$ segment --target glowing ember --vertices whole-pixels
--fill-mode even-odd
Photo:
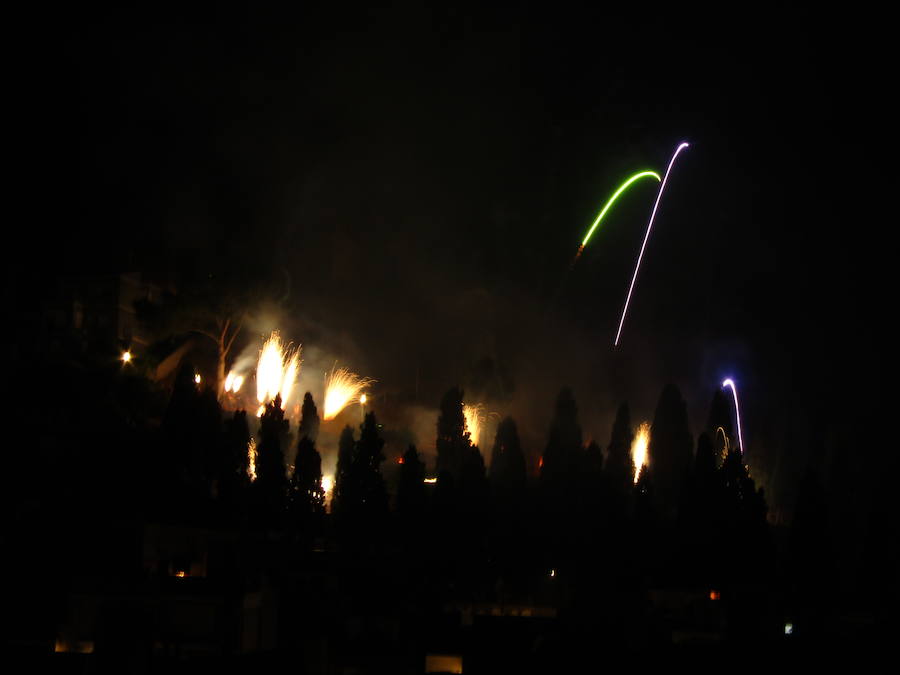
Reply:
[[[275,330],[263,345],[257,365],[257,398],[260,404],[264,404],[269,401],[274,400],[277,395],[281,394],[281,409],[286,409],[289,398],[300,369],[300,346],[292,350],[289,345],[283,345],[279,333]]]
[[[463,406],[463,413],[465,420],[465,428],[469,431],[471,443],[477,447],[479,444],[482,427],[485,420],[483,413],[483,407],[480,403],[474,406],[466,405]]]
[[[257,477],[256,470],[257,449],[255,439],[251,438],[248,444],[248,475],[251,481],[255,481]]]
[[[647,464],[647,451],[649,443],[650,433],[650,423],[644,422],[639,427],[631,448],[632,458],[635,470],[633,481],[636,485],[640,474],[641,468]]]
[[[374,381],[368,378],[361,378],[356,374],[351,372],[344,367],[326,374],[323,419],[327,421],[333,419],[349,404],[356,401],[362,402],[361,392]]]

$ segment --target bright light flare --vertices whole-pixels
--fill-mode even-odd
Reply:
[[[195,374],[194,379],[195,384],[200,384],[202,380],[201,375],[199,374]]]
[[[642,467],[647,465],[647,458],[650,435],[650,423],[644,422],[639,427],[634,439],[631,450],[633,464],[635,470],[633,480],[634,484],[637,484]]]
[[[255,481],[257,477],[256,469],[257,449],[255,439],[251,438],[248,444],[248,475],[251,481]]]
[[[727,379],[722,382],[722,388],[730,387],[732,391],[734,403],[739,447],[741,454],[743,453],[744,445],[742,437],[742,431],[740,413],[735,382],[730,378]]]
[[[126,351],[121,355],[121,359],[125,364],[130,363],[132,359],[132,355],[130,351]]]
[[[629,289],[627,295],[614,343],[614,347],[618,345],[628,307],[642,259],[659,204],[671,170],[675,160],[682,150],[690,146],[687,142],[682,142],[677,148],[670,161],[658,192],[637,261]]]
[[[470,432],[470,439],[473,445],[479,446],[480,437],[485,418],[482,404],[477,404],[473,406],[467,405],[463,405],[463,413],[465,421],[465,428]]]
[[[233,370],[226,377],[224,388],[225,391],[235,393],[239,392],[241,387],[244,382],[244,376],[236,374]]]
[[[323,414],[323,419],[327,421],[333,419],[348,405],[357,401],[362,402],[362,391],[376,380],[368,378],[363,378],[345,368],[341,368],[326,374],[325,382],[325,392]]]
[[[274,331],[264,344],[259,357],[256,376],[257,380],[257,399],[260,404],[264,404],[275,399],[277,395],[281,395],[281,408],[285,410],[300,369],[300,347],[291,350],[290,345],[283,345],[278,331]]]
[[[359,401],[361,405],[365,405],[367,401],[367,395],[364,393],[360,395]]]
[[[428,484],[433,484],[437,483],[437,478],[435,477],[430,477],[432,478],[427,478],[423,479],[423,483]]]

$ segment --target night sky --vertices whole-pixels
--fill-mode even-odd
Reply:
[[[887,161],[896,130],[896,112],[887,101],[896,80],[883,36],[860,20],[744,7],[738,16],[618,16],[600,11],[574,14],[534,4],[523,8],[307,10],[297,16],[235,17],[153,26],[142,16],[119,16],[77,25],[62,41],[49,114],[54,141],[45,159],[62,184],[48,206],[69,224],[47,250],[41,239],[41,269],[15,262],[10,273],[21,289],[42,288],[42,279],[68,273],[141,270],[146,276],[184,285],[195,274],[240,274],[281,288],[279,325],[288,337],[377,379],[380,391],[409,394],[418,378],[422,405],[435,407],[445,388],[457,382],[498,412],[516,415],[530,455],[540,454],[556,392],[567,383],[574,388],[586,434],[605,446],[617,402],[628,399],[636,422],[650,417],[664,383],[676,381],[688,402],[693,432],[700,433],[714,388],[727,375],[740,383],[750,463],[771,492],[803,470],[816,443],[836,443],[869,419],[879,386],[891,249],[878,243],[897,223],[886,201],[898,173]],[[566,272],[580,240],[603,203],[624,178],[642,168],[661,172],[682,139],[692,144],[679,160],[661,204],[619,350],[611,349],[616,325],[656,189],[648,181],[623,197],[571,273]],[[476,365],[487,357],[506,375],[502,389]]]

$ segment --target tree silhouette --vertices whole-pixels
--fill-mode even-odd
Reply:
[[[524,494],[526,483],[526,464],[515,422],[511,417],[506,417],[498,425],[491,458],[491,467],[490,474],[491,482],[500,503],[518,502]]]
[[[425,471],[425,466],[420,460],[415,446],[411,444],[402,457],[402,461],[397,496],[397,509],[402,521],[408,524],[421,522],[425,510],[426,498],[424,485]]]
[[[606,456],[606,465],[604,471],[614,495],[622,498],[631,491],[634,480],[634,463],[631,457],[631,446],[634,441],[634,433],[631,427],[631,414],[626,403],[622,403],[617,412]]]
[[[365,527],[368,534],[372,533],[372,527],[377,525],[387,514],[387,495],[380,466],[385,458],[383,452],[384,440],[380,435],[375,413],[370,411],[365,416],[361,429],[360,439],[356,442],[349,471],[344,483],[341,499],[341,512],[357,527]]]
[[[324,513],[325,501],[325,493],[322,485],[321,458],[316,449],[315,442],[306,435],[299,439],[294,468],[290,483],[291,510],[295,525],[299,527],[304,536],[310,536],[315,532]]]
[[[356,443],[352,427],[347,425],[342,431],[339,441],[338,455],[332,499],[331,513],[340,514],[344,511],[345,496],[349,493],[353,494],[353,489],[350,485],[350,479]]]
[[[463,412],[463,391],[458,387],[453,386],[444,395],[441,402],[439,416],[437,422],[437,436],[436,441],[438,477],[446,472],[458,479],[461,473],[463,464],[469,453],[470,446],[469,435],[465,428],[465,420]]]
[[[657,405],[652,425],[648,452],[653,464],[653,477],[654,489],[659,499],[660,507],[667,516],[673,516],[679,504],[680,495],[693,459],[693,442],[688,423],[686,405],[677,387],[673,384],[669,384],[664,387]]]
[[[557,397],[547,445],[543,455],[540,470],[541,481],[550,499],[560,503],[570,503],[573,496],[571,489],[578,474],[582,457],[582,432],[577,417],[577,408],[572,392],[569,388],[563,388]]]
[[[256,472],[257,478],[253,485],[255,496],[256,516],[266,524],[275,527],[281,524],[286,505],[285,501],[288,485],[282,445],[287,437],[290,423],[284,419],[284,412],[281,408],[281,398],[278,394],[273,402],[267,403],[261,416],[259,435],[260,441],[257,447]]]
[[[301,420],[298,429],[298,438],[308,437],[313,442],[317,441],[321,421],[318,415],[317,408],[310,392],[305,392],[301,410]]]
[[[227,360],[244,325],[249,307],[255,306],[253,295],[248,286],[237,283],[233,280],[233,274],[209,276],[182,286],[178,294],[168,293],[158,302],[143,300],[135,304],[139,317],[157,333],[166,336],[188,333],[207,337],[216,349],[216,380],[214,390],[218,399],[223,395]]]

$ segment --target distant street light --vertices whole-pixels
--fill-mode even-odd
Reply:
[[[130,351],[126,351],[121,355],[121,359],[125,364],[130,363],[132,359],[132,355]]]

